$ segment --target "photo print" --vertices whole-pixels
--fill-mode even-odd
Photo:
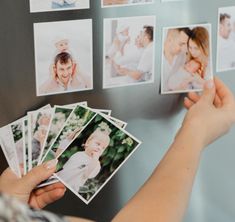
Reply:
[[[46,136],[45,143],[43,146],[43,152],[41,152],[41,155],[40,155],[38,164],[41,164],[43,159],[45,158],[45,156],[53,143],[54,143],[57,136],[60,132],[64,126],[65,123],[68,118],[73,111],[78,105],[87,106],[87,102],[78,102],[80,103],[76,103],[62,106],[55,105],[52,112],[52,119],[49,127],[48,132]]]
[[[154,2],[154,0],[101,0],[101,5],[103,8],[108,7],[127,6],[140,5],[155,3]]]
[[[54,11],[69,10],[82,9],[86,9],[90,7],[89,2],[91,0],[30,0],[30,11],[31,13],[35,12]]]
[[[96,113],[89,108],[78,105],[77,105],[70,114],[65,123],[48,150],[47,151],[42,161],[43,162],[57,158],[70,144],[80,132],[89,122],[94,117]]]
[[[37,96],[50,95],[54,94],[74,92],[79,91],[90,90],[93,88],[92,47],[92,19],[87,19],[83,20],[77,20],[42,23],[34,23],[35,49],[36,82],[37,92]]]
[[[28,139],[28,120],[26,116],[23,122],[23,130],[24,146],[24,152],[23,154],[24,158],[23,156],[24,164],[24,176],[29,170],[29,161],[28,157],[29,159],[29,154]]]
[[[212,65],[211,28],[211,24],[201,24],[197,25],[178,27],[163,28],[162,64],[161,71],[161,94],[172,93],[179,93],[193,91],[201,91],[203,87],[205,81],[213,78]]]
[[[104,28],[103,71],[103,88],[108,88],[134,85],[150,83],[154,82],[154,64],[155,28],[155,16],[142,16],[140,17],[118,18],[104,19]]]
[[[21,174],[24,174],[26,166],[25,165],[25,154],[24,156],[25,150],[25,135],[23,129],[24,131],[24,122],[26,118],[27,117],[24,117],[10,124],[11,129],[13,137],[17,156],[19,167],[21,170]]]
[[[87,204],[93,199],[102,188],[111,178],[138,147],[142,143],[134,137],[102,115],[98,113],[85,128],[81,132],[66,150],[58,157],[57,171],[55,175],[61,181],[76,195]]]
[[[49,108],[50,109],[44,109],[36,111],[32,111],[27,113],[28,119],[28,139],[29,155],[30,169],[38,165],[40,155],[43,153],[43,149],[48,132],[52,117],[52,113],[53,109]]]
[[[41,164],[41,161],[44,157],[51,146],[54,142],[59,132],[60,132],[69,116],[72,112],[74,108],[68,108],[60,106],[55,106],[53,112],[53,116],[49,128],[45,144],[44,145],[43,151],[39,159],[39,164]]]
[[[217,43],[217,72],[226,71],[235,69],[235,6],[231,7],[229,7],[219,8],[218,17],[218,24]]]
[[[13,133],[12,134],[12,129],[10,125],[6,125],[6,126],[0,128],[0,144],[3,152],[7,161],[9,166],[14,173],[19,177],[21,177],[21,173],[20,166],[16,150]]]

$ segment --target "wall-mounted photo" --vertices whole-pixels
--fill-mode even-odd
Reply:
[[[205,81],[212,78],[212,58],[211,35],[211,24],[201,24],[199,25],[194,25],[179,27],[164,28],[163,31],[162,61],[161,76],[161,93],[176,93],[192,91],[201,91],[203,87]]]
[[[232,7],[219,8],[218,23],[218,28],[217,47],[217,70],[218,72],[222,71],[226,71],[235,69],[235,8],[234,6]]]
[[[115,18],[104,20],[104,34],[103,65],[103,88],[108,88],[134,85],[150,83],[154,82],[154,73],[155,41],[155,16],[143,16],[141,17]]]
[[[87,204],[93,199],[102,188],[111,178],[138,147],[142,143],[134,137],[105,117],[99,114],[98,113],[95,117],[77,137],[73,142],[61,155],[58,159],[57,170],[56,176],[74,193]]]
[[[92,47],[92,22],[89,18],[85,20],[78,20],[43,23],[35,23],[34,26],[35,50],[36,78],[37,96],[49,95],[63,93],[67,93],[71,92],[89,90],[93,88]]]
[[[101,0],[101,5],[103,8],[105,7],[109,7],[126,6],[138,5],[149,4],[154,3],[154,0]]]
[[[90,0],[30,0],[30,11],[31,13],[35,12],[54,11],[69,10],[82,9],[86,9],[90,7]]]

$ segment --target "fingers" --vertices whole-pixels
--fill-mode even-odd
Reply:
[[[234,98],[232,93],[229,89],[219,78],[215,77],[214,82],[215,82],[216,90],[217,94],[223,105],[229,105],[234,102]]]
[[[50,161],[49,161],[39,166],[35,167],[28,173],[23,177],[22,176],[21,182],[20,180],[22,186],[30,191],[32,190],[39,184],[43,181],[49,178],[55,172],[56,168],[57,160],[55,159]]]
[[[2,178],[6,178],[7,180],[11,180],[14,179],[12,180],[19,179],[19,177],[8,167],[6,170],[5,169],[1,175]]]
[[[42,193],[57,189],[66,189],[64,185],[61,183],[60,182],[46,186],[42,188],[40,188],[36,190],[35,190],[34,194],[37,195],[41,195]]]
[[[221,99],[219,97],[217,93],[216,93],[214,101],[214,104],[216,108],[220,108],[222,105]]]
[[[191,107],[194,103],[194,102],[187,97],[185,97],[184,100],[184,105],[186,109],[190,109]]]
[[[213,104],[215,97],[216,90],[215,85],[213,80],[208,80],[204,85],[204,89],[202,94],[201,97],[201,101],[204,102],[211,104]]]
[[[195,92],[189,92],[188,94],[188,98],[194,102],[195,104],[200,98],[200,96]]]
[[[37,208],[43,208],[47,205],[53,202],[54,202],[62,197],[63,197],[64,194],[66,190],[65,187],[59,187],[55,189],[54,189],[44,192],[40,193],[40,194],[35,196],[33,201],[32,199],[31,202],[31,206]]]

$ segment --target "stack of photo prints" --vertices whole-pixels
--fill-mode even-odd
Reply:
[[[111,110],[90,109],[85,101],[80,103],[61,106],[53,106],[47,105],[37,110],[28,112],[26,116],[1,128],[0,129],[0,144],[9,166],[18,177],[22,177],[24,175],[34,167],[51,160],[57,159],[58,161],[54,175],[46,181],[39,185],[39,187],[45,186],[60,181],[83,201],[88,204],[124,163],[139,146],[141,142],[125,130],[126,123],[111,116]]]

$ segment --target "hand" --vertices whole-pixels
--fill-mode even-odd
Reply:
[[[78,65],[79,64],[75,63],[73,65],[72,78],[72,79],[76,78],[76,77],[78,73],[78,68],[79,70]]]
[[[123,68],[119,66],[116,70],[117,73],[122,76],[126,76],[127,74],[127,69],[125,68]]]
[[[53,160],[45,163],[32,169],[31,171],[21,178],[18,178],[9,168],[5,170],[2,174],[0,178],[0,192],[6,193],[18,199],[23,202],[28,204],[34,208],[42,208],[51,203],[61,198],[64,194],[66,189],[63,184],[59,183],[54,184],[41,188],[34,190],[41,182],[47,179],[54,173],[56,169],[56,165],[57,161]]]
[[[203,148],[204,147],[209,144],[219,137],[228,132],[232,125],[235,121],[235,104],[234,97],[232,93],[229,89],[222,81],[217,78],[213,80],[207,81],[204,86],[204,90],[201,96],[197,94],[192,92],[187,95],[189,96],[185,98],[184,103],[185,107],[189,110],[184,120],[182,128],[186,128],[190,131],[196,136],[198,140],[201,140]]]
[[[57,80],[57,74],[56,67],[54,64],[51,69],[50,67],[52,78],[53,80]]]

